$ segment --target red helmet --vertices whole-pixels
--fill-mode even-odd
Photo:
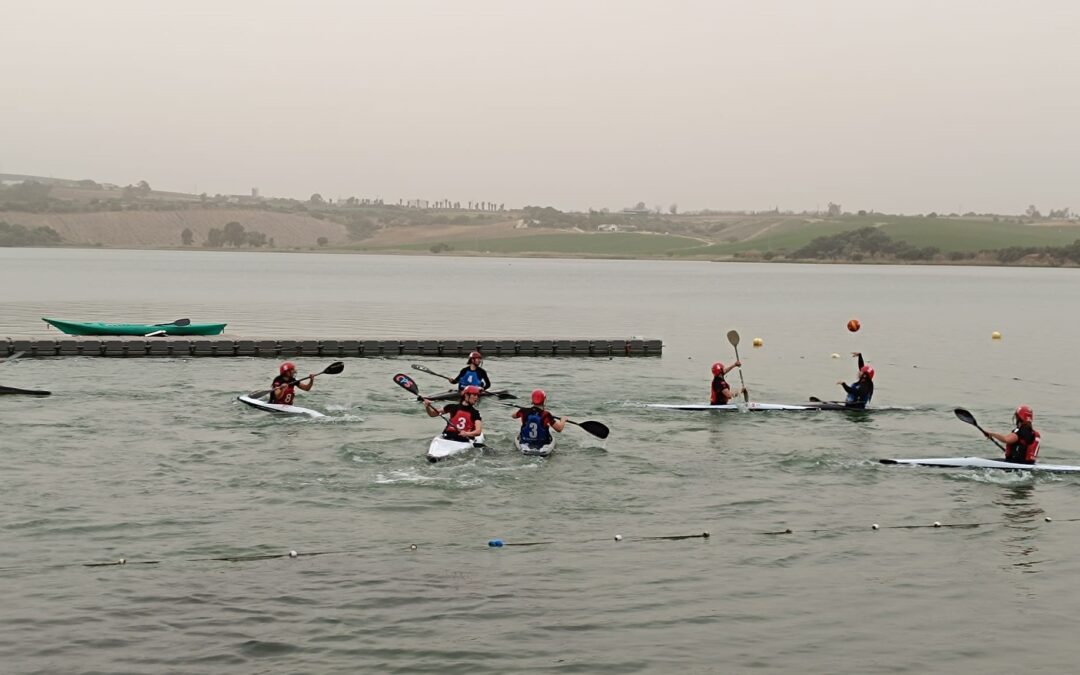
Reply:
[[[873,380],[875,373],[875,371],[873,367],[869,365],[864,365],[860,370],[860,375],[865,375],[871,380]]]
[[[717,362],[712,365],[712,373],[714,376],[718,375],[722,375],[724,372],[724,363]]]
[[[474,395],[479,396],[481,393],[481,389],[477,386],[473,385],[469,385],[464,388],[461,393],[463,398],[465,396]]]
[[[290,362],[285,362],[280,365],[279,372],[282,375],[290,371],[295,371],[296,367],[294,363]]]
[[[1015,412],[1015,416],[1018,421],[1032,424],[1034,415],[1033,409],[1027,405],[1020,405]]]
[[[537,389],[532,392],[531,397],[531,401],[533,405],[543,405],[546,400],[546,393],[541,389]]]
[[[473,351],[469,354],[468,363],[475,363],[478,367],[483,359],[482,354],[478,351]]]

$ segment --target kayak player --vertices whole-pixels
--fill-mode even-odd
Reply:
[[[858,380],[850,385],[842,381],[836,383],[841,385],[847,394],[845,405],[851,408],[863,409],[869,404],[874,392],[874,385],[873,380],[875,371],[873,367],[864,363],[862,352],[853,352],[851,356],[858,357]]]
[[[718,362],[713,364],[711,369],[713,375],[711,386],[710,405],[727,405],[731,399],[741,394],[743,389],[731,390],[729,383],[723,377],[733,369],[742,365],[740,360],[736,360],[734,363],[727,367],[722,363]]]
[[[315,374],[309,374],[306,382],[296,380],[296,368],[293,362],[284,362],[279,369],[279,376],[275,377],[272,384],[272,390],[268,403],[275,404],[292,405],[294,398],[294,386],[306,391],[310,391],[314,384]]]
[[[1040,433],[1033,428],[1034,409],[1027,405],[1019,405],[1014,414],[1015,428],[1007,434],[984,431],[986,438],[993,439],[1005,444],[1005,461],[1010,462],[1029,464],[1035,464],[1041,439]]]
[[[491,383],[487,373],[481,366],[483,359],[482,354],[478,351],[474,351],[470,353],[466,367],[463,368],[455,378],[448,380],[452,384],[457,384],[460,391],[469,386],[474,386],[478,387],[482,390],[486,390],[491,387]]]
[[[466,441],[480,436],[483,432],[483,427],[480,413],[476,407],[481,392],[480,388],[474,385],[470,385],[461,390],[461,403],[449,404],[440,409],[435,408],[430,399],[422,399],[427,414],[432,418],[446,413],[450,416],[448,424],[443,433],[444,438],[457,441]]]
[[[550,444],[552,440],[550,429],[562,433],[566,423],[566,418],[556,418],[545,409],[546,394],[542,389],[537,389],[532,392],[531,397],[532,406],[528,408],[519,408],[512,414],[512,418],[521,419],[521,428],[519,434],[519,438],[522,444],[534,448],[539,448]]]

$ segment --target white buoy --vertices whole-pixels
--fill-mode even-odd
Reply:
[[[831,358],[835,359],[839,359],[840,357],[841,356],[837,353],[832,353],[831,356]]]
[[[410,546],[410,550],[417,550],[417,545],[415,544],[411,544]]]
[[[933,524],[933,527],[938,528],[942,527],[941,526],[941,523],[937,521],[936,520]]]
[[[872,524],[872,530],[877,530],[879,529],[879,525],[876,523]]]
[[[121,565],[125,565],[127,561],[126,562],[126,558],[120,558],[118,562]]]
[[[1052,521],[1051,517],[1047,516],[1046,518],[1045,516],[1045,520],[1046,522],[1050,522]]]
[[[297,557],[298,556],[298,552],[294,550],[290,550],[289,552],[289,556],[293,558]]]
[[[614,540],[617,541],[622,541],[623,538],[621,534],[617,534],[614,536]]]

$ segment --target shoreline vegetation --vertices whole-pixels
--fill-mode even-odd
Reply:
[[[591,209],[585,212],[563,212],[550,207],[509,208],[495,202],[402,200],[392,204],[378,198],[324,198],[316,193],[306,200],[243,195],[213,195],[155,191],[144,181],[123,187],[95,182],[0,174],[0,247],[40,246],[192,250],[244,250],[433,255],[872,264],[918,264],[1080,267],[1080,219],[1067,208],[1053,209],[1044,216],[1033,204],[1021,215],[963,213],[896,215],[865,211],[847,212],[832,202],[824,212],[757,211],[702,211],[679,213],[677,206],[647,208],[643,202],[621,210]]]

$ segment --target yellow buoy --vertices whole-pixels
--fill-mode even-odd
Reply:
[[[763,339],[759,337],[753,339],[752,343],[754,347],[761,347],[763,344]]]
[[[991,336],[993,340],[1000,340],[1002,337],[1001,333],[997,331],[993,331]]]

